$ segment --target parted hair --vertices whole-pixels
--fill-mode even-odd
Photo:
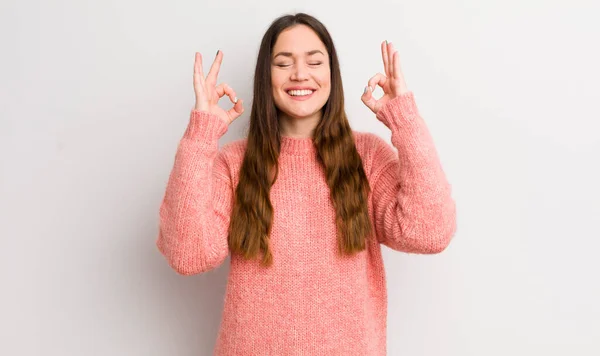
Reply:
[[[318,161],[322,165],[330,192],[330,197],[336,213],[338,252],[349,256],[366,249],[366,239],[372,236],[372,228],[368,213],[367,200],[370,188],[344,107],[344,95],[338,57],[331,37],[325,26],[314,17],[305,13],[298,13],[293,15],[284,15],[274,20],[262,38],[255,69],[253,87],[253,101],[250,116],[246,149],[240,169],[239,180],[235,193],[228,234],[228,244],[232,253],[238,253],[247,259],[260,258],[263,266],[271,266],[274,258],[269,246],[269,240],[274,212],[270,199],[270,190],[278,175],[278,160],[281,144],[281,127],[278,118],[279,112],[272,95],[271,72],[272,50],[280,33],[286,29],[299,24],[308,26],[316,33],[327,49],[331,75],[331,94],[322,109],[322,118],[313,132],[312,141],[316,148]]]

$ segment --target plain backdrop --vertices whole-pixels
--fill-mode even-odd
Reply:
[[[254,67],[260,41],[270,22],[282,14],[305,11],[319,18],[330,30],[340,57],[347,112],[354,130],[375,132],[390,142],[390,132],[359,99],[369,78],[383,69],[379,43],[388,39],[398,48],[403,73],[433,136],[458,207],[458,230],[449,248],[440,255],[410,255],[383,248],[388,281],[388,354],[413,356],[588,355],[600,355],[600,263],[597,257],[600,246],[600,106],[599,4],[592,1],[477,0],[363,1],[143,1],[135,0],[83,1],[3,1],[0,5],[0,286],[0,355],[211,355],[217,335],[230,259],[214,271],[185,278],[174,272],[155,248],[159,208],[179,140],[185,130],[194,101],[192,79],[194,52],[199,51],[211,62],[218,48],[225,52],[220,80],[229,83],[245,101],[246,113],[231,126],[219,145],[243,137],[249,118]]]

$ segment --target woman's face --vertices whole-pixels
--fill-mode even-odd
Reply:
[[[296,119],[320,117],[320,111],[329,98],[331,88],[329,56],[325,47],[317,35],[310,27],[303,25],[296,25],[281,32],[277,39],[272,51],[273,55],[271,69],[272,87],[275,104],[285,115]],[[293,89],[302,89],[297,91]]]

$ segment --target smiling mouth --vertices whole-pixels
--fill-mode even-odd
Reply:
[[[286,92],[289,96],[296,98],[308,97],[308,96],[312,95],[315,91],[316,90],[307,89],[303,89],[305,90],[290,90]]]

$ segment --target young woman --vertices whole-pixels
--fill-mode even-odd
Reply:
[[[156,246],[179,274],[190,275],[215,269],[230,255],[231,261],[222,320],[214,353],[218,355],[385,355],[387,299],[385,272],[381,252],[381,243],[397,251],[425,254],[439,253],[447,247],[456,230],[455,204],[429,132],[403,79],[398,54],[391,43],[382,42],[381,49],[385,74],[379,73],[370,78],[360,100],[390,129],[393,147],[375,134],[351,130],[344,108],[344,94],[336,50],[327,29],[314,17],[301,13],[279,17],[273,22],[262,39],[256,66],[248,136],[218,148],[218,140],[227,130],[229,124],[244,112],[243,102],[227,83],[216,84],[224,53],[219,51],[205,78],[201,55],[196,53],[194,69],[195,106],[178,148],[160,211],[160,231]],[[229,111],[218,107],[218,100],[227,95],[234,105]],[[382,87],[385,95],[377,100],[371,95],[376,84]]]

